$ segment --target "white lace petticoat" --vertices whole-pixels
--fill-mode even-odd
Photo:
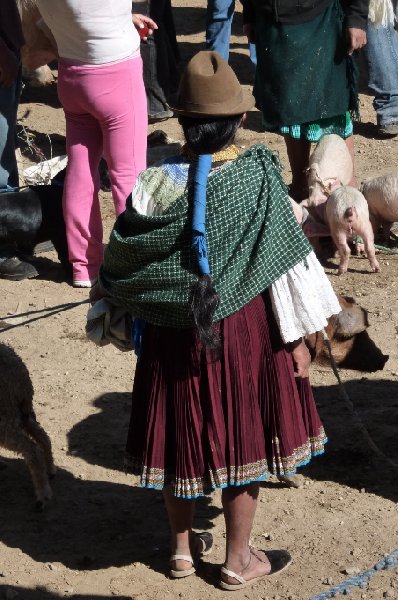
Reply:
[[[327,318],[341,311],[341,307],[329,281],[322,267],[312,251],[308,257],[292,268],[273,283],[270,289],[270,293],[275,316],[278,323],[282,339],[286,343],[292,342],[306,335],[323,329],[327,324]]]

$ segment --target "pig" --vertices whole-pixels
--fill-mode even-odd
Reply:
[[[369,336],[366,330],[369,326],[368,315],[367,311],[355,302],[353,298],[339,295],[338,298],[342,311],[328,319],[328,324],[325,330],[331,345],[332,353],[337,365],[344,368],[368,372],[373,372],[383,369],[385,364],[389,359],[389,355],[384,355]],[[329,354],[327,349],[323,332],[319,332],[306,336],[305,340],[314,363],[321,364],[330,364]]]
[[[390,232],[392,223],[398,221],[398,172],[367,179],[362,183],[361,190],[368,203],[370,220],[375,234],[381,226],[383,230],[384,241],[388,243],[390,236]]]
[[[325,207],[325,221],[329,227],[332,238],[337,247],[340,258],[340,263],[337,274],[341,275],[347,271],[350,252],[347,240],[353,240],[356,234],[361,236],[364,244],[365,250],[373,272],[380,272],[380,266],[375,256],[374,239],[373,230],[369,218],[369,212],[367,203],[363,195],[358,189],[348,186],[341,186],[332,192],[328,198]]]
[[[344,140],[340,136],[332,134],[321,137],[309,159],[309,166],[307,170],[307,177],[309,190],[308,207],[311,213],[315,212],[315,207],[325,202],[332,190],[341,185],[347,185],[352,183],[354,179],[353,162],[350,153]]]

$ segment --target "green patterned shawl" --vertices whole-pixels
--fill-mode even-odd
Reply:
[[[279,162],[275,155],[264,146],[257,144],[208,179],[206,222],[210,265],[216,289],[220,297],[220,304],[215,315],[216,322],[237,311],[257,295],[265,290],[279,277],[308,256],[311,248],[295,219],[280,172]],[[100,274],[100,281],[103,288],[133,315],[153,324],[174,327],[188,327],[194,325],[189,305],[190,287],[197,277],[196,260],[191,247],[191,185],[161,216],[142,216],[133,209],[126,210],[117,220],[110,237]],[[145,172],[146,180],[151,173],[150,169]]]

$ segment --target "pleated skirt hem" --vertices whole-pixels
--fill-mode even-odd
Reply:
[[[261,482],[276,474],[288,476],[294,475],[300,467],[307,465],[313,457],[323,454],[325,445],[328,441],[322,426],[317,438],[312,438],[303,446],[297,449],[291,456],[274,458],[271,469],[266,459],[241,466],[230,466],[208,471],[205,477],[199,477],[188,479],[181,479],[161,468],[150,467],[143,465],[141,459],[126,453],[125,462],[125,472],[133,476],[133,484],[144,489],[162,490],[167,486],[171,486],[173,495],[180,498],[194,499],[211,494],[214,490],[234,486],[240,486],[255,482]],[[275,446],[279,445],[276,440]]]

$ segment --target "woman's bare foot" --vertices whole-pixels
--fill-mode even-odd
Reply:
[[[196,563],[202,555],[209,553],[213,543],[211,534],[205,532],[201,534],[190,532],[189,547],[180,548],[176,548],[175,552],[173,552],[173,555],[182,555],[191,556],[194,562]],[[170,568],[175,571],[186,571],[191,570],[194,565],[191,561],[187,561],[182,559],[178,559],[170,561]]]
[[[235,573],[241,577],[246,581],[249,581],[253,579],[268,575],[271,571],[271,565],[264,551],[252,549],[247,549],[249,550],[245,566],[241,564],[237,561],[236,564],[231,562],[226,565],[226,569]],[[222,573],[222,581],[231,585],[235,585],[239,582],[233,577]]]

